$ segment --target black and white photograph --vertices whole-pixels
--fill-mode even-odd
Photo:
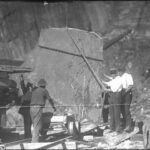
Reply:
[[[33,1],[21,0],[0,0],[0,150],[19,150],[58,149],[63,150],[78,149],[83,150],[88,149],[92,150],[103,149],[150,149],[150,1],[145,0],[139,1],[107,1],[101,0],[97,1],[73,0],[63,1],[37,0]]]

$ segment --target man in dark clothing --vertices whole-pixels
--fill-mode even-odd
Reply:
[[[30,112],[33,125],[32,138],[32,142],[39,142],[39,135],[42,129],[42,115],[43,109],[45,105],[47,99],[48,99],[54,110],[55,112],[56,110],[56,109],[54,105],[53,100],[49,95],[49,94],[46,88],[45,88],[47,83],[46,82],[44,79],[40,79],[38,83],[38,88],[33,91],[32,94],[30,106],[31,106],[30,108]]]
[[[103,92],[102,94],[102,98],[104,98],[104,105],[102,109],[103,122],[106,123],[108,122],[109,106],[108,108],[109,104],[109,100],[108,102],[109,97],[109,93],[108,92],[106,93]]]
[[[111,92],[110,95],[109,103],[110,105],[109,111],[110,115],[110,128],[113,132],[114,131],[120,132],[121,131],[121,127],[120,112],[120,105],[117,105],[121,103],[121,96],[120,92]]]
[[[21,75],[20,83],[21,87],[22,90],[24,95],[22,96],[21,101],[22,106],[21,107],[19,112],[23,115],[24,121],[24,126],[25,138],[30,138],[31,136],[31,121],[30,110],[30,106],[32,91],[32,85],[31,83],[27,83],[27,85],[25,85],[23,76]]]
[[[30,104],[32,92],[32,89],[28,90],[30,91],[27,91],[25,95],[24,94],[21,100],[22,102],[22,112],[24,113],[22,113],[24,120],[24,126],[25,138],[30,138],[31,136],[31,123],[30,108]]]

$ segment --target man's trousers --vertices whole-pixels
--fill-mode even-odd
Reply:
[[[121,97],[121,92],[112,92],[111,91],[109,100],[110,108],[109,106],[110,121],[110,128],[111,130],[119,132],[121,128],[121,122],[120,117],[121,109],[120,111]]]
[[[24,119],[24,128],[25,134],[25,138],[27,138],[31,137],[31,122],[30,109],[28,108],[24,108],[27,110],[24,112],[27,112],[23,115]]]
[[[109,108],[105,108],[106,105],[109,105],[108,98],[109,100],[109,94],[107,93],[105,94],[104,105],[102,109],[103,122],[106,123],[108,122]]]
[[[7,123],[6,119],[7,121],[6,117],[7,119],[6,114],[6,108],[0,108],[0,127],[5,128],[6,126],[6,121]],[[1,106],[4,107],[6,106]]]
[[[33,126],[32,137],[32,142],[39,142],[39,138],[40,132],[42,128],[42,114],[43,108],[41,106],[35,105],[37,106],[31,106],[30,110],[31,118]]]
[[[123,117],[124,125],[125,123],[125,128],[129,127],[130,129],[132,122],[130,111],[130,107],[132,99],[132,94],[131,90],[127,92],[124,92],[123,90],[122,95],[122,101],[121,112]]]

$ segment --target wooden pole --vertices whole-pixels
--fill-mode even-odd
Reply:
[[[79,54],[74,54],[76,53],[67,52],[62,50],[51,48],[47,48],[49,47],[39,45],[40,48],[43,48],[49,50],[58,52],[70,55],[79,57],[83,57]],[[103,59],[93,58],[94,57],[85,56],[87,59],[95,61],[103,61]]]
[[[109,41],[105,44],[104,43],[103,50],[106,50],[107,49],[120,40],[133,31],[131,30],[133,29],[129,29],[117,37]]]
[[[103,89],[101,90],[107,90],[100,79],[99,79],[97,75],[94,71],[90,64],[89,63],[87,59],[82,52],[79,47],[78,47],[73,39],[69,33],[68,31],[68,34],[76,47],[78,50],[81,56],[87,65],[89,69],[94,77],[96,81],[100,87],[101,88]]]

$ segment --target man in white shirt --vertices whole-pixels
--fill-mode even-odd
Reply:
[[[131,74],[129,70],[129,68],[127,65],[126,70],[121,77],[122,79],[123,86],[122,95],[122,103],[123,105],[121,107],[121,111],[123,116],[123,120],[125,124],[125,129],[123,129],[127,132],[131,132],[132,129],[131,124],[132,126],[132,121],[130,111],[130,106],[132,99],[132,88],[134,84],[132,75]]]
[[[104,80],[103,83],[105,83],[110,89],[110,96],[109,100],[110,108],[109,106],[110,120],[110,127],[111,131],[113,131],[120,132],[121,130],[121,122],[120,118],[121,112],[120,108],[121,100],[121,92],[123,87],[122,82],[121,75],[120,77],[120,72],[119,72],[116,70],[117,71],[112,74],[113,79],[112,80],[108,82],[104,82]]]

